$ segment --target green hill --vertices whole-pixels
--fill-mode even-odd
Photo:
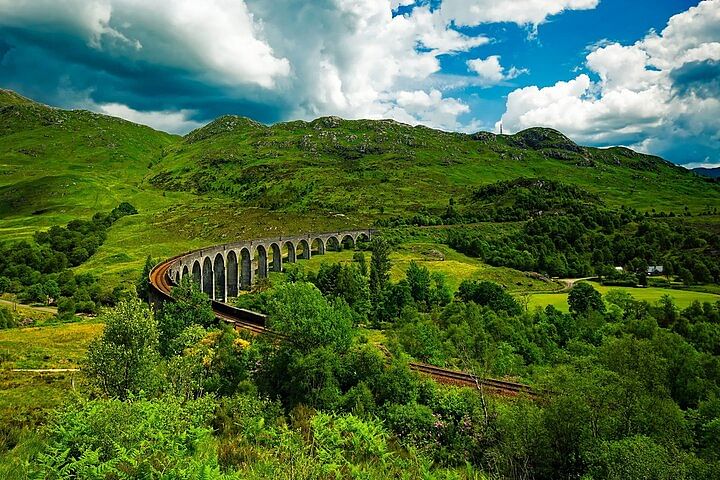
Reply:
[[[176,137],[119,119],[85,111],[68,111],[53,108],[33,102],[7,90],[0,90],[0,218],[4,220],[34,216],[51,223],[66,216],[91,215],[96,211],[111,208],[121,200],[135,194],[147,171],[149,163],[160,156],[163,148],[176,141]]]
[[[133,204],[141,214],[121,219],[110,229],[105,243],[81,269],[122,280],[136,276],[146,256],[165,257],[193,248],[241,237],[358,227],[420,211],[442,214],[453,197],[469,211],[487,212],[503,205],[520,205],[527,194],[539,192],[532,179],[542,178],[562,183],[572,199],[581,198],[586,204],[627,205],[646,211],[701,212],[720,204],[720,187],[661,159],[622,148],[599,149],[579,146],[557,131],[537,127],[514,135],[450,133],[388,121],[348,120],[331,117],[266,126],[245,118],[224,116],[182,138],[119,119],[85,111],[68,111],[42,105],[6,90],[0,90],[0,241],[30,237],[35,231],[109,210],[125,200]],[[530,179],[523,191],[493,192],[493,184],[500,181],[512,182],[520,178]],[[553,197],[547,200],[554,209],[566,208]],[[542,203],[527,211],[529,215],[544,208]],[[715,223],[714,217],[704,217],[706,222]]]
[[[578,146],[556,130],[533,128],[514,135],[502,136],[484,132],[471,135],[444,132],[401,124],[393,121],[345,120],[334,117],[320,118],[311,122],[298,121],[265,126],[241,117],[225,116],[195,131],[165,150],[165,155],[152,169],[151,183],[160,188],[201,193],[219,193],[254,206],[290,211],[325,210],[372,215],[413,211],[423,208],[444,208],[449,198],[467,195],[473,187],[519,177],[544,177],[579,186],[603,198],[611,204],[625,204],[642,210],[655,208],[681,211],[685,205],[696,211],[720,202],[720,190],[689,172],[657,157],[640,154],[625,148],[598,149]]]

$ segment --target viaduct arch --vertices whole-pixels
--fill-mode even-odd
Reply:
[[[271,238],[243,241],[206,248],[185,254],[175,259],[168,270],[168,276],[172,282],[178,283],[184,278],[189,276],[194,283],[213,300],[224,303],[229,297],[236,297],[241,290],[249,290],[258,279],[267,278],[270,272],[282,272],[285,263],[295,263],[300,259],[310,259],[312,255],[322,255],[329,251],[338,251],[344,248],[354,248],[358,242],[369,241],[375,232],[371,230],[349,231]]]

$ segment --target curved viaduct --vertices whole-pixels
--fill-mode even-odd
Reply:
[[[172,301],[172,287],[189,274],[210,297],[213,311],[218,319],[255,334],[282,336],[266,328],[266,315],[235,307],[225,303],[228,296],[237,295],[240,289],[249,288],[257,278],[265,278],[270,270],[281,271],[284,262],[292,263],[301,258],[309,259],[314,254],[324,254],[327,250],[339,249],[343,246],[354,247],[359,240],[371,240],[374,230],[357,230],[351,231],[272,238],[239,242],[206,248],[177,256],[156,265],[149,274],[150,292],[150,302],[157,305],[165,301]],[[482,385],[490,391],[506,396],[523,395],[537,399],[537,394],[527,385],[501,380],[479,378],[471,373],[460,372],[411,361],[408,366],[413,370],[429,376],[441,383],[478,388]]]
[[[236,297],[241,290],[249,290],[258,279],[267,278],[270,271],[282,272],[284,263],[294,263],[299,259],[309,259],[314,255],[321,255],[328,251],[339,251],[343,248],[354,248],[358,241],[370,241],[373,230],[354,230],[348,231],[259,239],[214,246],[188,253],[174,259],[169,266],[167,272],[173,282],[179,284],[183,278],[190,276],[213,301],[224,302],[230,297]]]

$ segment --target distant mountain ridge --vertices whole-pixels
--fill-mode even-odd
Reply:
[[[547,177],[583,188],[614,203],[649,209],[668,203],[693,204],[691,198],[700,190],[712,188],[685,169],[658,157],[639,153],[623,147],[599,148],[580,146],[558,131],[548,128],[531,128],[512,135],[498,135],[488,132],[465,134],[403,124],[392,120],[346,120],[336,117],[323,117],[310,121],[293,121],[267,126],[243,117],[227,115],[191,132],[165,151],[165,155],[152,168],[149,181],[161,189],[220,194],[260,207],[293,211],[320,210],[347,213],[360,211],[370,215],[395,212],[445,208],[450,198],[467,195],[472,188],[497,181],[519,178]],[[710,196],[720,197],[714,189]],[[671,182],[674,189],[664,188]]]
[[[710,178],[720,178],[720,167],[709,168],[705,167],[699,167],[697,168],[693,168],[692,171],[702,176]]]

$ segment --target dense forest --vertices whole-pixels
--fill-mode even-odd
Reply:
[[[712,229],[701,228],[682,221],[692,216],[687,210],[682,214],[648,211],[643,214],[632,208],[607,206],[599,199],[579,187],[545,179],[520,178],[515,180],[498,182],[477,188],[459,201],[452,200],[444,213],[437,215],[427,211],[408,217],[395,217],[378,221],[378,225],[385,227],[450,225],[446,240],[447,244],[458,251],[480,258],[491,265],[512,267],[519,270],[537,272],[554,277],[585,277],[595,275],[623,281],[632,286],[643,283],[649,266],[663,266],[663,273],[668,277],[676,277],[687,284],[720,282],[720,235]],[[521,223],[519,231],[513,230],[507,234],[490,237],[471,225],[480,222]],[[708,207],[700,215],[715,215],[718,209]],[[622,267],[626,275],[618,275],[616,267]]]
[[[93,394],[70,403],[55,416],[35,444],[24,444],[21,438],[6,435],[4,448],[24,448],[30,462],[13,465],[35,478],[364,478],[603,478],[714,479],[720,469],[720,304],[694,304],[681,312],[669,297],[652,306],[617,290],[602,296],[588,283],[578,283],[569,294],[570,314],[549,307],[530,311],[496,283],[466,280],[453,298],[441,277],[414,263],[400,282],[389,280],[391,244],[377,236],[370,245],[369,258],[359,250],[350,264],[325,264],[317,274],[293,269],[280,284],[264,284],[257,292],[242,296],[241,304],[266,311],[274,336],[253,337],[216,322],[207,297],[187,282],[173,290],[175,301],[154,312],[139,300],[125,300],[104,314],[105,332],[90,345],[84,367]],[[538,393],[537,397],[497,398],[482,390],[441,386],[409,370],[409,359],[463,368],[482,376],[511,376],[529,382]],[[367,338],[366,323],[384,327],[386,352]]]

